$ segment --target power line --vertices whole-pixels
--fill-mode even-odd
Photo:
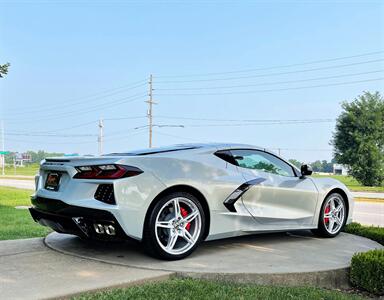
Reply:
[[[157,118],[164,119],[178,119],[183,120],[204,121],[208,121],[239,122],[258,122],[262,123],[279,122],[315,122],[313,123],[320,122],[332,122],[336,120],[331,118],[326,118],[320,119],[322,118],[312,119],[233,119],[211,118],[199,118],[187,117],[169,116],[165,116],[159,115],[161,116],[157,116]],[[187,126],[189,125],[184,125]]]
[[[131,117],[122,117],[108,118],[104,118],[104,120],[113,120],[111,121],[120,120],[135,119],[147,118],[147,116],[133,116]]]
[[[334,150],[332,149],[317,149],[295,148],[281,148],[265,147],[266,149],[275,150],[294,151],[303,151],[307,152],[307,151],[311,152],[311,151],[315,152],[318,151],[331,152]],[[203,140],[199,139],[200,140],[196,139],[188,138],[184,136],[180,136],[156,131],[156,133],[160,135],[167,136],[183,140],[186,140],[194,142],[200,142]]]
[[[175,135],[166,133],[160,132],[156,130],[154,130],[157,134],[165,136],[167,136],[179,139],[186,140],[194,142],[199,142],[199,140],[195,139],[187,138],[189,137]],[[201,140],[200,138],[200,142],[205,140]]]
[[[285,121],[266,122],[236,123],[229,123],[207,124],[187,124],[183,125],[173,126],[171,127],[187,128],[188,128],[195,127],[193,128],[202,127],[232,127],[253,126],[278,125],[286,125],[305,124],[324,123],[328,123],[336,121],[333,119],[325,119],[323,120],[307,120]],[[155,126],[160,128],[164,127],[169,127],[171,126],[165,126],[157,125]]]
[[[127,137],[130,137],[143,133],[141,132],[146,131],[146,128],[143,128],[139,129],[132,133],[127,135],[121,135],[117,137],[112,138],[108,138],[103,141],[106,141],[120,140]],[[110,136],[112,135],[107,135]]]
[[[96,144],[97,142],[96,140],[92,141],[79,141],[73,142],[69,141],[63,142],[50,142],[45,140],[43,141],[38,141],[34,140],[30,141],[30,140],[7,139],[8,141],[17,142],[25,144],[25,143],[30,144],[30,143],[35,144],[43,145],[44,144],[56,144],[60,145],[79,144]]]
[[[103,98],[107,97],[130,90],[146,85],[145,80],[140,80],[140,81],[126,85],[126,89],[125,87],[122,91],[115,92],[104,95],[100,95],[102,94],[119,89],[123,88],[122,87],[105,90],[106,91],[95,93],[90,95],[77,98],[73,99],[72,101],[70,100],[65,100],[59,101],[65,104],[63,104],[50,106],[45,108],[44,107],[34,111],[30,109],[36,108],[36,106],[24,108],[28,111],[24,112],[18,112],[12,114],[20,114],[25,113],[38,112],[47,110],[51,110],[57,107],[63,108],[62,107],[72,106],[76,104],[86,103],[88,104],[89,103],[89,99],[93,98],[93,100],[103,99]],[[74,101],[77,100],[85,100],[83,99],[88,99],[85,101]],[[137,83],[141,83],[142,84],[137,84]],[[72,102],[70,103],[67,102]]]
[[[300,63],[296,63],[292,64],[275,66],[269,67],[264,67],[248,69],[232,71],[217,72],[205,73],[194,74],[184,75],[173,75],[157,76],[157,78],[170,78],[193,77],[206,76],[221,75],[228,74],[243,73],[259,71],[270,70],[274,69],[287,68],[297,66],[301,66],[329,62],[348,59],[361,57],[374,55],[384,53],[384,51],[374,51],[376,52],[371,52],[354,55],[350,56],[338,57],[334,58],[317,60]]]
[[[27,136],[46,137],[59,137],[68,138],[83,137],[98,136],[95,134],[53,134],[35,133],[10,133],[8,132],[4,135],[9,136]]]
[[[380,78],[369,79],[365,80],[353,81],[330,84],[313,85],[309,86],[294,87],[288,88],[273,89],[255,90],[245,91],[229,92],[207,93],[186,93],[164,94],[156,94],[159,96],[187,96],[208,95],[223,95],[244,94],[249,94],[258,93],[269,92],[282,91],[295,90],[306,89],[324,87],[336,86],[352,84],[368,82],[380,81],[384,79],[384,77],[380,77]]]
[[[140,93],[141,94],[136,94],[126,97],[115,100],[107,103],[101,104],[94,106],[90,109],[75,110],[67,112],[63,112],[56,114],[49,115],[44,117],[44,120],[50,120],[64,117],[67,118],[81,114],[85,114],[90,112],[97,111],[102,108],[107,108],[121,104],[133,102],[143,98],[146,94]],[[27,123],[36,120],[36,118],[31,118],[33,119],[24,119],[21,121],[16,121],[19,123]]]
[[[339,78],[354,76],[370,74],[383,72],[384,70],[376,70],[374,71],[364,72],[348,74],[344,74],[340,75],[330,76],[311,78],[299,80],[282,81],[272,82],[267,82],[255,84],[236,85],[228,86],[224,86],[204,87],[200,87],[178,88],[158,88],[155,90],[162,90],[160,91],[167,90],[171,91],[174,90],[201,90],[222,89],[237,88],[250,87],[261,86],[270,85],[287,84],[291,83],[304,82],[320,80],[332,79]]]
[[[384,61],[384,59],[375,59],[377,60],[372,60],[345,64],[337,65],[322,67],[292,71],[281,72],[271,73],[260,74],[244,76],[234,77],[215,78],[209,79],[184,80],[166,81],[157,81],[157,83],[172,83],[176,84],[179,83],[202,82],[222,81],[243,79],[252,78],[266,77],[293,74],[311,72],[315,71],[333,69],[342,68],[346,67],[359,65],[372,63],[377,62]]]

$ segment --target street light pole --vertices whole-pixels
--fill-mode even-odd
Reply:
[[[1,124],[1,132],[2,148],[2,174],[4,177],[5,173],[5,146],[4,129],[4,122],[2,119]]]

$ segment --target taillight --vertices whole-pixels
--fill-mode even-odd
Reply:
[[[74,176],[73,178],[82,179],[116,179],[135,176],[144,172],[136,167],[123,165],[111,164],[107,164],[103,165],[81,166],[75,167],[78,172]]]

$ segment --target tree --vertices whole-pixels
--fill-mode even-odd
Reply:
[[[27,151],[27,154],[31,155],[31,159],[33,163],[38,163],[42,160],[48,157],[57,157],[65,155],[63,154],[65,153],[61,153],[51,152],[53,153],[42,151],[44,150],[38,150],[37,152],[31,151]]]
[[[315,161],[310,164],[312,168],[313,171],[316,172],[322,172],[322,162],[319,160],[317,160]]]
[[[342,104],[343,111],[337,120],[335,131],[333,135],[332,143],[334,147],[336,162],[343,164],[348,165],[350,169],[350,174],[362,184],[367,186],[382,185],[384,178],[384,98],[377,92],[373,93],[365,92],[350,103],[344,101]]]
[[[289,162],[295,166],[300,169],[300,168],[303,163],[302,163],[299,161],[295,159],[289,159]]]
[[[0,65],[0,78],[1,78],[8,73],[8,69],[10,65],[10,63],[7,63],[3,65]]]

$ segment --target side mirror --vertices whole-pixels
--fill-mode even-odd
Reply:
[[[312,172],[312,167],[309,165],[305,164],[301,166],[301,173],[303,177],[309,175],[311,175],[313,171]]]

